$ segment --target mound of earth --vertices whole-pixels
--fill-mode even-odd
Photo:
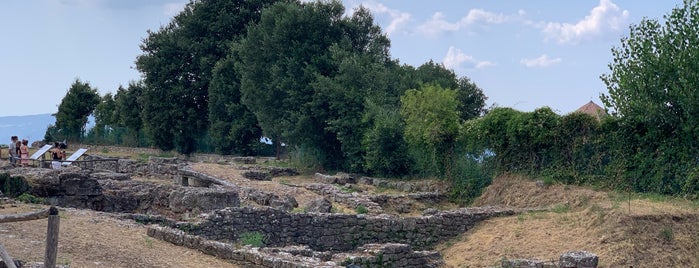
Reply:
[[[502,259],[537,258],[541,260],[556,260],[561,253],[571,250],[584,250],[597,254],[600,260],[599,267],[699,267],[699,227],[696,223],[699,218],[699,211],[695,203],[680,200],[668,201],[657,201],[635,198],[629,200],[627,195],[606,193],[575,186],[553,185],[547,187],[522,177],[509,175],[496,178],[475,203],[479,205],[504,205],[523,208],[549,208],[547,211],[536,211],[513,216],[489,219],[461,236],[437,246],[449,267],[489,267],[498,266]]]

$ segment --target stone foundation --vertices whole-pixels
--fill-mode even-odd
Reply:
[[[189,234],[200,236],[209,239],[227,242],[236,242],[242,233],[258,232],[266,236],[266,244],[270,246],[305,245],[315,250],[342,252],[354,250],[361,245],[373,243],[397,243],[408,244],[417,249],[424,249],[463,233],[479,222],[492,217],[515,214],[513,210],[490,207],[466,208],[441,212],[428,216],[400,218],[388,215],[377,216],[315,213],[291,213],[277,209],[265,208],[239,207],[221,209],[207,215],[202,221],[195,223],[181,223],[178,228],[188,230]]]
[[[314,251],[304,246],[290,246],[279,248],[265,248],[237,247],[229,243],[208,240],[202,237],[188,234],[183,231],[171,228],[159,226],[150,226],[147,232],[148,236],[175,244],[199,250],[204,253],[228,260],[247,267],[284,268],[311,268],[324,267],[328,268],[343,267],[386,267],[419,268],[442,267],[444,264],[439,253],[432,251],[413,251],[409,245],[401,244],[370,244],[364,245],[354,252],[333,254],[328,252]]]

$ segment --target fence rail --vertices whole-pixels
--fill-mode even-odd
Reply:
[[[48,209],[35,212],[5,215],[0,215],[0,223],[4,223],[26,221],[48,218],[48,222],[46,243],[46,247],[44,263],[44,267],[49,268],[55,268],[58,244],[60,219],[58,209],[52,206]],[[0,256],[8,268],[16,268],[13,260],[0,242]]]

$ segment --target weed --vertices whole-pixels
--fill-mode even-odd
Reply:
[[[355,208],[355,212],[358,214],[365,214],[369,212],[369,211],[366,207],[366,206],[359,204],[361,205],[359,205]]]
[[[662,228],[660,232],[660,237],[665,243],[669,243],[673,241],[674,239],[674,233],[671,227],[670,226],[666,226]]]
[[[583,207],[588,205],[590,200],[590,196],[584,195],[580,196],[579,195],[579,200],[580,206],[584,206]]]
[[[521,235],[521,227],[519,227],[515,229],[515,237],[519,238]]]
[[[340,185],[336,185],[339,189],[341,192],[346,193],[351,193],[356,192],[356,190],[349,187],[342,186]]]
[[[241,234],[239,238],[239,242],[243,245],[249,245],[255,247],[262,247],[265,245],[264,240],[265,240],[263,234],[259,232],[246,232]]]
[[[567,203],[563,204],[560,204],[555,206],[552,210],[555,213],[565,213],[569,211],[570,209],[570,205]]]
[[[518,214],[517,217],[518,222],[521,223],[524,221],[526,216],[523,214]]]
[[[16,198],[20,201],[26,203],[38,204],[42,204],[46,202],[45,198],[40,198],[28,193],[23,193],[18,197]]]
[[[305,213],[306,211],[306,209],[302,207],[298,207],[294,208],[291,212],[292,213]]]
[[[279,179],[278,182],[279,184],[284,185],[291,185],[290,181],[286,179]]]
[[[547,218],[546,214],[539,211],[532,211],[528,212],[528,214],[531,219],[543,219]]]
[[[543,185],[546,187],[553,185],[555,183],[555,179],[551,176],[544,176],[543,179]]]
[[[153,239],[152,239],[149,237],[148,236],[144,236],[144,242],[146,246],[146,247],[151,248],[153,247]]]
[[[108,148],[104,147],[106,148],[103,148],[101,149],[101,153],[106,154],[108,154],[110,152]]]
[[[598,223],[603,223],[606,215],[606,212],[604,208],[597,204],[593,204],[590,208],[590,211],[596,214],[597,216],[598,217],[594,220]]]

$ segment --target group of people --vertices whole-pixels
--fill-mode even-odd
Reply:
[[[8,149],[9,157],[9,161],[12,166],[20,166],[25,167],[29,166],[29,153],[28,140],[24,139],[20,141],[17,136],[12,136],[9,145]],[[66,159],[66,155],[65,150],[66,145],[63,143],[54,142],[54,147],[50,150],[53,169],[59,169],[61,166],[61,161]]]
[[[12,136],[8,151],[10,164],[14,166],[22,165],[21,166],[25,167],[29,165],[29,153],[28,140],[24,139],[20,141],[17,136]]]

